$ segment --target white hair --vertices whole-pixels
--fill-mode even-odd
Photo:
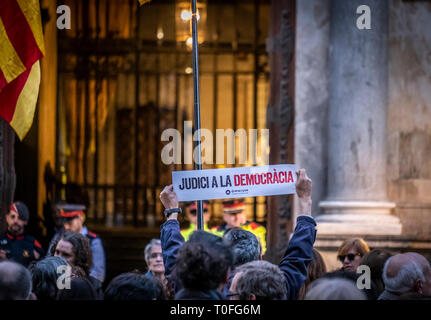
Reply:
[[[422,268],[419,264],[414,261],[410,261],[405,265],[401,269],[396,276],[392,277],[387,277],[387,269],[392,257],[391,257],[385,263],[382,275],[386,290],[391,292],[403,294],[410,291],[414,288],[415,281],[419,280],[425,283],[425,277]]]
[[[355,285],[354,281],[341,278],[321,278],[312,282],[306,295],[304,300],[367,300],[366,296],[363,291],[359,290]]]

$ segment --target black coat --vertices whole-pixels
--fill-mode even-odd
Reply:
[[[213,290],[203,291],[191,289],[184,288],[177,292],[175,296],[175,300],[223,300],[223,298],[221,294],[217,291]]]

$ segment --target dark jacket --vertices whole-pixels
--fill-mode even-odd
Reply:
[[[403,294],[398,297],[398,300],[431,300],[431,296],[425,296],[418,294],[420,293],[414,292],[409,292]]]
[[[96,295],[96,299],[94,300],[103,300],[104,298],[104,294],[102,286],[102,282],[99,280],[90,275],[86,278],[88,281],[93,287]]]
[[[4,250],[6,253],[6,258],[13,261],[21,264],[27,267],[31,262],[36,260],[34,253],[35,250],[40,256],[39,260],[43,258],[44,252],[41,245],[33,236],[25,234],[19,236],[15,236],[6,231],[0,235],[0,250]]]
[[[284,274],[286,281],[287,294],[286,296],[288,300],[296,300],[300,290],[307,277],[307,266],[312,261],[313,255],[313,247],[316,237],[316,224],[313,218],[309,216],[299,216],[297,219],[297,224],[286,251],[282,260],[279,265],[279,267]]]
[[[71,287],[68,289],[59,290],[57,296],[57,300],[103,300],[103,295],[101,298],[99,295],[96,288],[95,288],[90,279],[86,278],[76,277],[77,278],[72,278],[71,283]]]
[[[182,289],[176,293],[175,298],[177,300],[223,300],[223,296],[218,292],[214,290],[202,291],[183,288],[184,289]]]
[[[391,291],[384,290],[380,296],[379,295],[378,300],[398,300],[399,298],[399,294],[397,293],[389,292]]]
[[[179,249],[185,241],[182,235],[181,235],[179,222],[176,220],[167,220],[161,227],[161,233],[162,253],[165,269],[165,276],[170,275],[175,267],[176,261],[178,254]]]
[[[430,300],[431,298],[426,296],[422,296],[415,292],[408,292],[401,294],[392,292],[385,290],[384,290],[380,296],[379,295],[378,300]]]

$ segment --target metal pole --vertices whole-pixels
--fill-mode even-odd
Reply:
[[[197,23],[197,13],[196,0],[192,0],[192,22],[193,58],[193,72],[194,94],[194,134],[196,134],[195,146],[194,150],[198,151],[197,152],[197,159],[194,157],[195,170],[202,170],[201,136],[200,131],[201,126],[200,121],[200,113],[199,90],[199,81],[198,58],[198,46]],[[204,230],[203,211],[203,203],[200,199],[197,203],[197,230]]]

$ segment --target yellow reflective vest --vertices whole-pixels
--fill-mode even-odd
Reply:
[[[197,225],[190,223],[189,227],[181,230],[181,234],[186,242],[189,238],[192,233],[197,230]],[[217,230],[213,230],[214,228],[209,229],[207,224],[204,224],[204,231],[208,232],[221,237],[223,236],[223,232],[218,232]]]

